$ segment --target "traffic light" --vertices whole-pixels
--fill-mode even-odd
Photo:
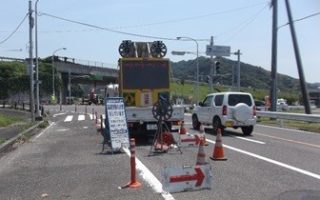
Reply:
[[[215,63],[216,71],[217,74],[220,74],[220,61],[216,61]]]

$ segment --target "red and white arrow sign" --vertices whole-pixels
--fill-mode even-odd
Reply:
[[[201,186],[205,177],[204,173],[203,173],[201,168],[198,166],[197,165],[194,169],[196,173],[191,175],[188,174],[184,175],[176,176],[172,176],[170,177],[170,181],[171,183],[178,182],[195,181],[197,181],[196,182],[195,186],[197,187]]]
[[[198,135],[195,135],[191,137],[189,136],[186,138],[181,138],[181,143],[190,143],[192,145],[198,145],[200,143],[200,139]]]
[[[186,167],[186,166],[179,168],[165,168],[162,174],[163,176],[162,183],[163,189],[164,191],[173,192],[179,192],[189,190],[197,190],[205,188],[210,189],[211,187],[212,176],[211,167],[209,164],[205,165],[192,166]]]

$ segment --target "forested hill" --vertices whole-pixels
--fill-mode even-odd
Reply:
[[[250,65],[252,64],[242,63],[241,61],[241,87],[249,87],[259,89],[269,89],[271,82],[271,72],[266,70],[261,67]],[[174,78],[182,79],[187,80],[195,80],[196,66],[196,60],[189,60],[187,61],[182,61],[174,63],[175,62],[171,63],[173,75]],[[218,83],[225,85],[231,85],[232,81],[232,71],[233,65],[236,69],[237,65],[237,61],[230,60],[222,57],[215,59],[220,61],[220,71],[219,75],[214,78],[214,83]],[[281,90],[287,90],[296,91],[300,90],[299,80],[291,77],[287,75],[278,74],[278,88]],[[210,75],[211,58],[199,57],[199,79],[202,83],[207,81],[207,75]],[[314,84],[308,84],[308,88],[312,88],[315,87]]]

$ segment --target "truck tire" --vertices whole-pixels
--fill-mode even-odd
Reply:
[[[247,136],[251,135],[253,131],[253,126],[247,126],[245,127],[241,127],[243,134]]]
[[[200,125],[201,125],[198,119],[197,115],[194,114],[192,117],[192,125],[194,130],[199,130],[200,129]]]

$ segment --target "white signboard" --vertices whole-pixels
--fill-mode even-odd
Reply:
[[[124,103],[123,98],[117,98],[113,97],[115,98],[106,98],[105,104],[106,112],[106,117],[108,121],[108,125],[110,133],[110,137],[112,149],[112,151],[119,151],[123,147],[129,147],[129,135],[128,131],[127,122]]]
[[[229,46],[219,46],[215,45],[211,46],[212,45],[207,45],[206,48],[206,55],[213,56],[230,56],[230,51],[231,47]]]

